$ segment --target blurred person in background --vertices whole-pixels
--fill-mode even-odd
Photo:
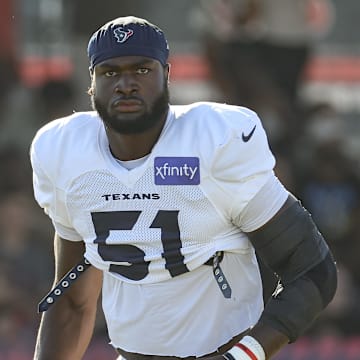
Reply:
[[[302,105],[298,95],[298,90],[315,41],[329,31],[334,19],[333,3],[327,0],[203,0],[198,10],[194,12],[193,21],[198,31],[202,34],[205,56],[209,64],[212,78],[220,90],[224,100],[236,104],[242,104],[256,110],[262,117],[274,151],[288,149],[288,144],[297,134],[300,123],[299,114]]]
[[[308,107],[303,126],[303,130],[294,146],[296,168],[293,170],[297,180],[297,192],[302,199],[304,204],[311,212],[321,231],[327,239],[338,262],[339,270],[339,289],[331,305],[321,315],[318,322],[307,334],[315,336],[329,335],[343,337],[360,333],[358,310],[355,309],[359,301],[360,287],[360,264],[358,260],[358,255],[360,251],[360,235],[358,223],[360,208],[360,180],[357,168],[355,164],[357,155],[348,150],[348,133],[346,127],[346,120],[331,104],[324,102],[318,102]]]
[[[162,30],[145,20],[130,16],[108,22],[91,36],[88,46],[91,82],[89,91],[94,111],[74,114],[51,122],[39,130],[31,146],[35,198],[52,220],[55,230],[55,286],[39,305],[42,316],[34,359],[81,359],[89,344],[96,315],[98,298],[102,288],[102,304],[112,345],[122,358],[130,360],[203,357],[220,360],[269,359],[288,343],[297,340],[333,298],[336,288],[336,268],[329,248],[306,209],[281,183],[274,173],[275,159],[270,149],[261,121],[255,112],[244,107],[208,102],[170,106],[168,88],[170,67],[168,43]],[[255,251],[279,278],[279,288],[267,302],[263,303],[261,279]]]
[[[0,355],[9,351],[20,351],[20,348],[27,349],[33,345],[34,340],[31,334],[36,325],[37,319],[34,309],[36,305],[36,299],[43,293],[52,277],[52,248],[45,239],[49,237],[49,229],[42,217],[38,217],[39,212],[29,192],[19,191],[15,192],[5,192],[0,198],[0,266],[1,270],[0,287],[0,321],[2,333],[0,337]]]
[[[32,190],[28,183],[31,178],[31,168],[26,160],[28,154],[23,152],[16,144],[7,144],[0,148],[0,174],[2,174],[0,177],[0,198],[8,193],[20,191],[24,191],[31,195]]]
[[[340,251],[343,246],[341,241],[349,228],[352,212],[359,208],[360,203],[359,182],[352,168],[349,160],[335,144],[330,142],[317,147],[308,168],[311,173],[305,183],[302,189],[302,198],[304,202],[312,212],[313,216],[320,228],[326,235],[329,242]]]
[[[353,255],[358,243],[358,233],[356,229],[357,220],[360,207],[360,177],[355,165],[356,157],[348,149],[348,134],[346,130],[346,119],[328,103],[319,103],[311,106],[304,120],[304,131],[293,146],[297,166],[294,170],[298,182],[297,193],[301,194],[302,201],[310,210],[320,229],[325,235],[338,259],[344,264],[354,264]],[[356,279],[359,268],[351,266]]]
[[[64,79],[60,80],[50,80],[44,83],[37,91],[36,104],[40,110],[39,113],[39,118],[36,123],[37,128],[52,120],[63,116],[74,111],[75,90],[72,81],[68,79]]]
[[[49,79],[41,85],[33,88],[19,87],[12,92],[8,99],[8,107],[4,113],[4,120],[2,124],[2,130],[0,133],[0,150],[6,151],[6,149],[11,148],[17,151],[20,156],[27,156],[29,146],[35,133],[38,128],[53,119],[57,118],[74,111],[74,86],[71,80],[67,79],[61,79],[53,80]],[[26,121],[24,121],[24,114],[26,114]]]

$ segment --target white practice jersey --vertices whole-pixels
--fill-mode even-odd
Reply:
[[[38,131],[31,148],[31,157],[34,173],[34,189],[36,199],[53,221],[56,230],[61,237],[74,241],[84,241],[86,245],[85,256],[92,265],[104,271],[103,296],[103,308],[112,344],[127,351],[146,354],[184,357],[193,355],[200,356],[212,352],[233,337],[256,323],[263,309],[261,280],[254,250],[244,232],[255,230],[269,220],[279,209],[287,197],[287,192],[278,181],[273,172],[275,161],[259,118],[250,109],[221,104],[203,102],[185,106],[171,106],[163,131],[149,156],[142,164],[131,170],[126,169],[112,156],[103,124],[96,112],[76,113],[68,117],[53,121]],[[220,266],[232,290],[230,298],[224,296],[214,277],[212,267],[203,264],[218,251],[226,252]]]

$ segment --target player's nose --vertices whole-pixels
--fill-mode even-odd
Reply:
[[[130,74],[125,73],[120,76],[119,76],[117,81],[115,84],[114,91],[118,93],[127,94],[132,94],[137,92],[139,88],[138,84],[134,77]]]

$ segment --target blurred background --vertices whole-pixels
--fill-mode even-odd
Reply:
[[[90,35],[105,22],[117,16],[134,15],[144,17],[161,27],[167,35],[171,51],[171,100],[173,104],[210,100],[248,106],[259,113],[268,132],[270,144],[277,158],[276,172],[278,176],[312,213],[315,220],[331,247],[339,266],[339,286],[335,299],[302,338],[279,353],[276,359],[319,360],[360,360],[360,312],[358,307],[360,294],[360,230],[357,226],[360,220],[360,42],[360,2],[356,0],[153,0],[105,0],[98,2],[79,0],[1,0],[0,5],[0,300],[0,360],[31,360],[40,317],[36,311],[38,302],[50,288],[53,275],[52,225],[33,199],[31,172],[28,153],[30,143],[37,129],[52,119],[77,111],[90,110],[90,104],[87,92],[89,81],[86,48]],[[100,310],[95,334],[85,359],[116,359],[115,354],[109,344]]]

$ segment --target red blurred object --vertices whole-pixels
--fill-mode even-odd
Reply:
[[[319,55],[312,58],[307,65],[304,75],[304,79],[307,81],[332,82],[360,82],[360,56],[332,55],[331,56]],[[171,63],[171,79],[175,81],[178,80],[207,80],[210,76],[210,71],[206,59],[200,55],[186,54],[177,54],[170,58],[169,62]]]
[[[61,80],[68,79],[71,75],[73,71],[73,63],[69,57],[65,57],[60,56],[48,58],[32,56],[26,56],[19,64],[19,74],[22,81],[26,86],[31,87],[37,87],[42,85],[50,80]]]

